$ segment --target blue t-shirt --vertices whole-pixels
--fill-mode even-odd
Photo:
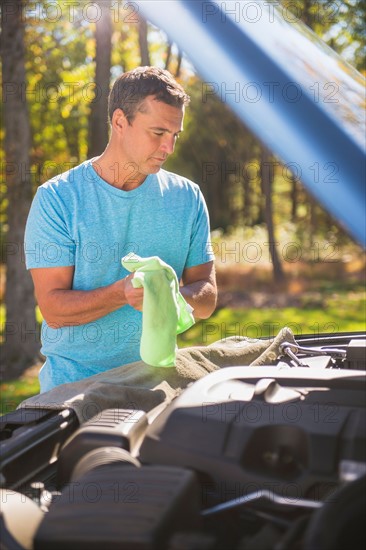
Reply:
[[[130,274],[121,266],[121,258],[131,251],[142,257],[158,256],[175,270],[179,281],[184,269],[208,262],[213,260],[210,242],[208,213],[203,197],[198,186],[185,178],[163,170],[148,176],[141,186],[130,191],[123,191],[108,184],[97,174],[89,160],[40,186],[33,200],[26,227],[25,240],[26,269],[65,266],[75,266],[72,288],[76,290],[90,290],[108,285]],[[42,325],[42,353],[47,359],[40,373],[41,391],[46,391],[57,385],[78,380],[140,359],[139,349],[141,333],[142,313],[127,305],[90,323],[64,327],[50,326],[44,321]]]

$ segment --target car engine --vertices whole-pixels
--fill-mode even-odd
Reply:
[[[228,367],[208,375],[192,384],[168,405],[164,403],[147,413],[138,410],[108,409],[81,425],[70,408],[59,412],[43,409],[19,409],[1,418],[1,474],[1,550],[35,549],[40,550],[147,549],[166,550],[337,549],[365,547],[366,431],[365,400],[365,334],[348,334],[298,338],[295,343],[284,342],[276,365],[260,367]]]

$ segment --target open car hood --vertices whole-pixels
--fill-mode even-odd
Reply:
[[[309,29],[277,3],[250,0],[220,2],[196,0],[137,0],[137,4],[144,17],[163,30],[187,55],[205,81],[202,99],[206,101],[210,94],[216,93],[256,135],[304,183],[307,188],[359,243],[366,246],[365,202],[365,137],[364,119],[365,90],[363,77],[334,52]]]

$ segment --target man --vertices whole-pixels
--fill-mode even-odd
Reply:
[[[210,252],[207,209],[198,186],[186,179],[163,170],[162,165],[173,151],[179,134],[183,129],[184,110],[190,98],[168,72],[154,67],[140,67],[122,75],[115,83],[109,96],[110,141],[100,157],[89,160],[40,186],[34,199],[27,222],[25,242],[27,268],[31,271],[39,306],[45,320],[42,326],[42,353],[47,357],[40,373],[41,391],[46,391],[59,384],[78,380],[140,359],[139,350],[142,317],[143,289],[135,289],[131,282],[133,277],[121,265],[121,257],[132,251],[142,257],[157,256],[172,267],[183,284],[180,290],[198,318],[208,318],[215,308],[217,294],[213,261]]]

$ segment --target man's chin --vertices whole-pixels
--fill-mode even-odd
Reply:
[[[165,161],[160,161],[153,159],[149,164],[148,171],[149,169],[149,173],[157,173],[162,167]]]
[[[158,173],[161,167],[160,166],[157,166],[153,167],[149,167],[144,173],[146,177],[149,175]]]

